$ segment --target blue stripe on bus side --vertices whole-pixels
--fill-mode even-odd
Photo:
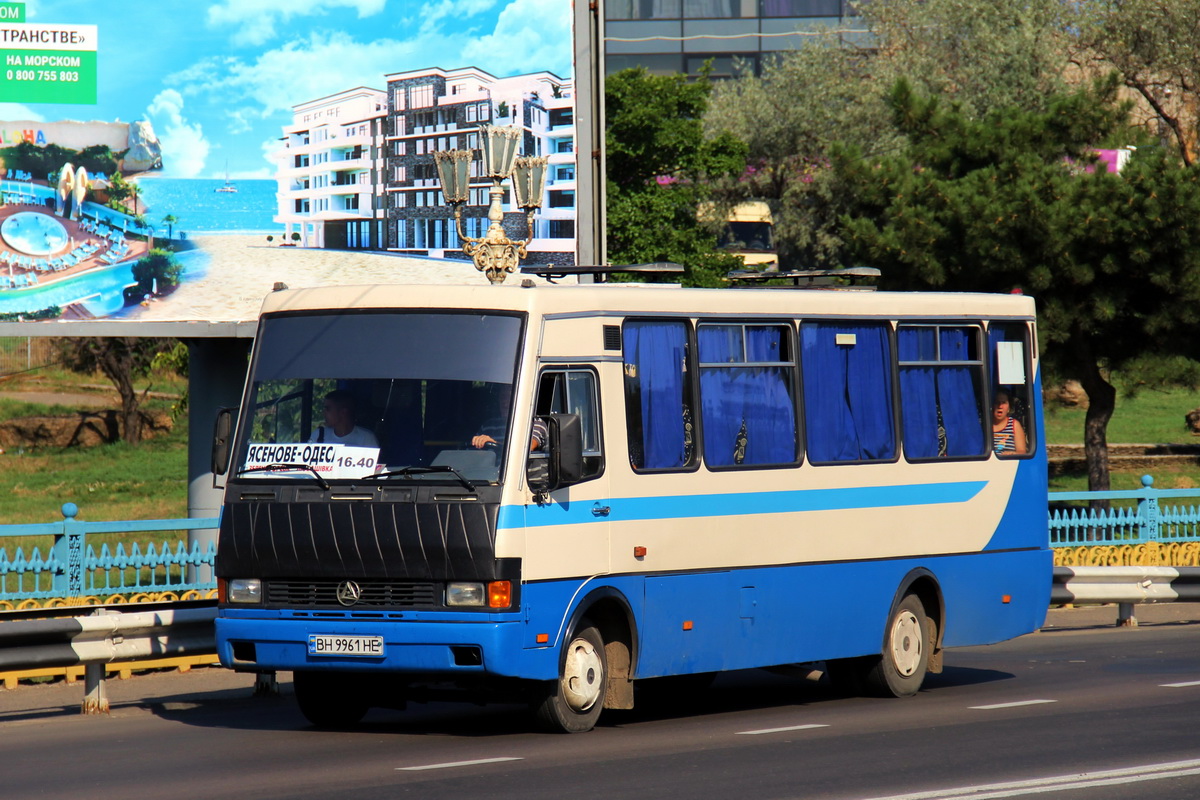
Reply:
[[[510,505],[501,508],[498,529],[606,522],[636,521],[856,509],[961,503],[971,500],[985,487],[986,481],[962,482],[762,492],[622,498],[530,506]],[[606,506],[611,510],[605,517],[592,513],[595,506]]]

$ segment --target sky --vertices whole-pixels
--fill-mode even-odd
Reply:
[[[266,155],[277,147],[294,105],[360,86],[386,89],[385,74],[434,67],[450,70],[473,65],[499,77],[546,70],[568,80],[572,75],[571,0],[220,0],[214,3],[165,0],[132,5],[112,0],[26,0],[26,24],[97,26],[97,104],[0,103],[0,122],[22,120],[150,121],[164,149],[164,176],[250,178],[273,178],[274,164]]]

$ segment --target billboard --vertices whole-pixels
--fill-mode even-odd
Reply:
[[[568,0],[318,0],[304,2],[223,0],[130,7],[110,0],[0,2],[0,57],[6,74],[0,85],[0,320],[234,321],[254,318],[261,298],[279,282],[291,286],[387,282],[480,282],[485,280],[461,254],[459,231],[441,196],[432,154],[442,149],[478,149],[480,125],[521,127],[523,153],[549,158],[549,182],[529,247],[532,262],[573,263],[576,246],[572,3]],[[488,182],[478,174],[463,214],[463,235],[481,237],[487,226]],[[503,224],[513,238],[527,236],[524,216],[507,197]]]

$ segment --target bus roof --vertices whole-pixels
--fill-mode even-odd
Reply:
[[[262,314],[304,311],[415,309],[475,309],[534,312],[546,315],[570,313],[684,315],[700,314],[733,315],[828,316],[845,315],[883,318],[956,317],[1016,317],[1033,319],[1036,307],[1032,297],[1015,294],[897,292],[859,292],[765,289],[689,289],[660,285],[630,284],[598,284],[540,285],[533,286],[395,285],[342,286],[277,291],[267,296],[262,307]]]

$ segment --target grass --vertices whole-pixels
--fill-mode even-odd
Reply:
[[[0,493],[0,523],[50,522],[61,519],[61,504],[73,501],[79,508],[79,518],[90,520],[160,519],[187,517],[187,420],[177,420],[174,430],[169,434],[131,446],[122,442],[99,447],[9,452],[0,457],[8,491]]]
[[[1146,389],[1133,398],[1118,396],[1114,413],[1107,430],[1107,438],[1110,443],[1200,443],[1200,437],[1187,430],[1183,419],[1186,413],[1200,406],[1200,395],[1191,390],[1177,389],[1166,391]],[[1046,441],[1052,444],[1080,444],[1083,438],[1085,409],[1061,407],[1049,402],[1045,409]]]
[[[78,504],[82,520],[154,519],[184,517],[187,513],[187,420],[179,418],[171,434],[132,447],[122,443],[83,449],[46,449],[0,454],[0,471],[6,491],[0,492],[0,523],[52,522],[61,518],[60,506],[68,501]],[[1200,438],[1185,430],[1183,415],[1200,405],[1200,396],[1187,389],[1163,391],[1145,390],[1134,398],[1118,397],[1116,410],[1107,432],[1111,443],[1200,443]],[[103,376],[83,376],[52,366],[0,378],[0,392],[83,393],[109,395],[114,408],[117,400]],[[1059,407],[1051,403],[1045,408],[1045,439],[1052,444],[1074,444],[1082,442],[1085,409]],[[1157,488],[1200,488],[1200,465],[1165,465],[1153,468]],[[46,414],[73,414],[77,408],[59,403],[44,405],[0,398],[0,420]],[[178,376],[157,374],[137,386],[168,394],[182,394],[187,382]],[[1112,489],[1139,489],[1143,469],[1114,469],[1111,476]],[[1087,488],[1086,474],[1078,473],[1051,477],[1050,491],[1081,491]],[[171,397],[147,397],[146,407],[167,410],[173,404]],[[0,338],[0,355],[12,351],[12,340]]]
[[[1118,395],[1114,414],[1107,428],[1107,439],[1110,444],[1200,444],[1200,437],[1190,432],[1183,423],[1185,414],[1200,405],[1200,395],[1189,389],[1156,390],[1146,389],[1133,398]],[[1051,444],[1082,444],[1086,409],[1067,408],[1048,403],[1045,409],[1045,438]],[[1164,464],[1154,466],[1150,471],[1155,480],[1154,487],[1161,489],[1187,489],[1200,487],[1200,464]],[[1141,488],[1141,476],[1147,472],[1145,468],[1123,469],[1118,466],[1110,471],[1110,482],[1112,490],[1131,490]],[[1080,472],[1050,477],[1049,491],[1087,491],[1087,475]]]
[[[70,501],[79,506],[79,519],[108,520],[174,518],[187,516],[187,419],[180,417],[171,433],[131,446],[122,442],[89,448],[8,448],[1,458],[0,524],[50,522],[61,519],[61,504]],[[119,404],[115,391],[102,375],[80,375],[52,365],[0,377],[0,393],[67,395],[88,394],[106,399],[105,408],[116,408]],[[157,374],[137,382],[138,390],[150,389],[156,393],[147,397],[143,405],[147,410],[170,411],[176,396],[186,391],[186,379],[172,374]],[[24,399],[0,398],[0,421],[22,417],[72,415],[81,409],[64,400],[41,405]],[[13,340],[0,339],[0,354],[11,348]]]
[[[78,520],[114,520],[170,519],[187,517],[187,419],[176,419],[172,432],[132,446],[123,442],[87,448],[10,448],[0,456],[0,524],[45,523],[62,520],[61,504],[73,501],[78,507]],[[106,399],[102,407],[115,408],[120,403],[104,376],[79,375],[52,366],[13,374],[0,381],[0,392],[31,393],[68,396],[85,394]],[[187,538],[186,532],[88,535],[87,544],[98,552],[106,543],[114,554],[119,543],[129,551],[134,544],[144,553],[148,544],[174,546]],[[22,417],[74,415],[80,408],[58,401],[47,404],[31,403],[24,399],[0,398],[0,421]],[[13,559],[19,550],[29,559],[36,548],[42,557],[48,557],[54,539],[48,536],[0,538],[0,547]],[[186,383],[176,375],[156,375],[137,384],[139,389],[149,388],[168,395],[182,393]],[[175,400],[171,396],[147,396],[143,407],[167,412]],[[0,585],[6,591],[18,591],[17,575],[8,575]],[[26,591],[33,588],[33,577],[27,575],[22,586]],[[42,575],[39,588],[49,589],[49,578]]]

